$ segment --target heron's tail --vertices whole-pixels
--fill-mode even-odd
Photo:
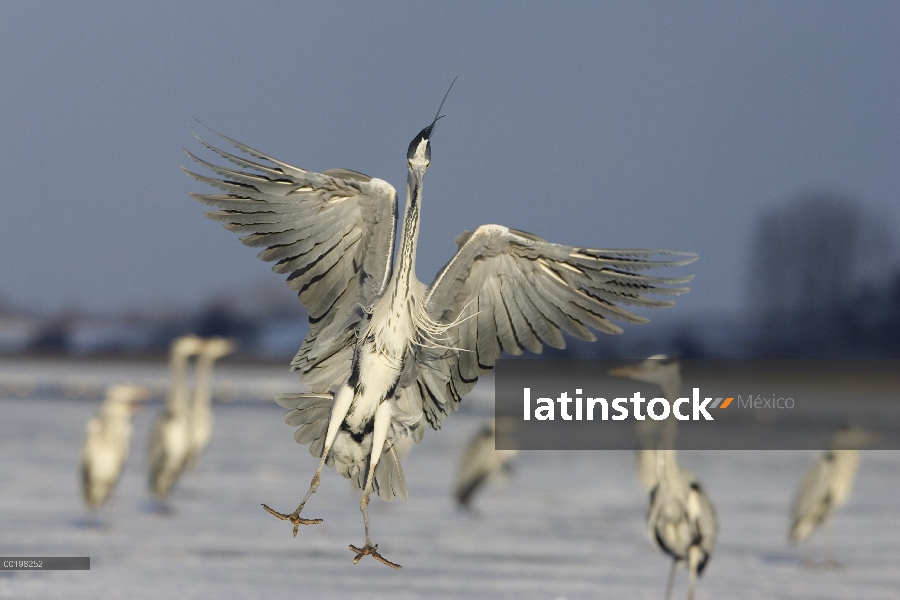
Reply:
[[[293,436],[299,444],[309,444],[310,453],[318,458],[322,456],[331,411],[334,401],[334,394],[326,393],[279,394],[275,399],[280,406],[289,409],[283,418],[286,424],[293,427],[299,427]],[[408,499],[407,487],[396,450],[392,444],[384,450],[375,470],[374,488],[382,499],[389,501],[396,497],[404,500]],[[364,485],[364,479],[369,467],[367,462],[358,464],[352,469],[337,469],[342,472],[346,470],[345,476],[349,477],[354,485],[361,489]],[[335,466],[334,458],[330,455],[325,462],[330,466]]]

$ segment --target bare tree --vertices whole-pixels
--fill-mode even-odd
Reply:
[[[793,338],[802,345],[828,343],[839,345],[847,327],[853,326],[857,301],[863,290],[882,287],[892,264],[892,244],[887,226],[856,201],[832,193],[816,193],[803,196],[789,206],[772,210],[762,215],[758,222],[751,255],[750,294],[753,305],[768,324],[776,328],[782,340]]]

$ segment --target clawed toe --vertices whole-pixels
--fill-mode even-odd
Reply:
[[[361,549],[353,545],[349,546],[350,550],[357,554],[352,563],[357,564],[362,557],[366,555],[370,555],[375,559],[391,568],[398,569],[402,568],[401,565],[392,562],[386,559],[377,552],[378,545],[366,545]]]
[[[304,505],[300,505],[293,513],[289,514],[280,513],[272,509],[265,504],[262,504],[263,508],[272,515],[282,520],[287,520],[294,524],[293,533],[294,537],[296,537],[300,525],[309,525],[321,523],[323,519],[309,519],[301,518],[299,514]]]

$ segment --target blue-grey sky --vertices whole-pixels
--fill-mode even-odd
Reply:
[[[233,235],[207,219],[187,191],[204,189],[178,171],[188,162],[180,147],[198,148],[186,128],[194,119],[290,163],[317,171],[341,166],[386,179],[405,193],[405,151],[410,140],[431,118],[450,81],[459,75],[436,132],[422,215],[418,276],[427,283],[452,253],[454,237],[483,223],[498,223],[536,233],[552,241],[596,247],[661,247],[699,252],[693,290],[674,311],[734,310],[745,306],[749,244],[757,215],[812,189],[834,190],[870,204],[897,234],[900,228],[900,7],[896,2],[674,3],[256,3],[232,1],[197,3],[8,2],[0,4],[0,298],[45,310],[74,305],[96,311],[167,306],[190,307],[214,294],[278,277]]]

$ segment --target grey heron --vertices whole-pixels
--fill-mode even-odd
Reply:
[[[678,422],[671,417],[663,421],[638,421],[640,479],[645,488],[651,491],[647,519],[648,533],[660,549],[671,556],[673,561],[667,585],[666,598],[670,598],[677,566],[682,563],[689,571],[689,600],[694,596],[697,576],[701,575],[712,554],[718,532],[718,524],[714,507],[697,476],[679,466],[674,448]],[[652,356],[636,365],[621,367],[609,371],[612,375],[625,377],[659,386],[665,398],[671,402],[678,398],[682,384],[680,362],[675,358],[660,354]]]
[[[610,374],[619,377],[625,377],[659,386],[665,398],[671,402],[678,398],[682,385],[680,362],[676,359],[663,354],[658,354],[650,357],[637,365],[624,366],[611,370]],[[663,429],[663,422],[648,419],[635,422],[639,445],[638,454],[638,468],[640,481],[646,492],[651,492],[658,482],[658,468],[656,454],[660,442]],[[666,422],[666,427],[676,427],[675,421],[670,418]]]
[[[828,535],[826,564],[834,564],[831,545],[831,519],[835,511],[846,504],[852,491],[858,471],[860,459],[859,449],[873,444],[879,439],[878,435],[865,430],[858,426],[846,426],[835,431],[831,438],[831,449],[824,451],[812,464],[807,471],[795,496],[791,510],[788,537],[790,542],[797,543],[807,539],[819,527],[824,525]]]
[[[591,329],[610,334],[623,331],[610,318],[638,324],[648,320],[618,306],[669,307],[673,302],[647,297],[653,294],[682,294],[690,277],[664,278],[641,274],[647,268],[681,266],[696,260],[694,254],[653,250],[608,250],[552,244],[532,234],[498,225],[484,225],[457,238],[458,251],[427,287],[416,278],[415,269],[424,175],[431,162],[432,139],[440,108],[433,121],[415,136],[407,148],[407,197],[396,260],[394,250],[398,215],[396,190],[388,182],[346,169],[331,169],[318,173],[301,169],[217,133],[249,158],[223,151],[195,136],[207,149],[239,168],[218,166],[185,151],[192,160],[220,177],[208,177],[184,169],[188,175],[225,193],[191,193],[196,200],[220,208],[206,215],[241,235],[244,245],[263,248],[258,258],[276,262],[272,270],[285,274],[309,313],[309,331],[292,364],[312,392],[278,396],[278,403],[289,410],[284,422],[297,427],[296,442],[308,445],[320,462],[305,496],[295,511],[283,514],[263,505],[273,516],[292,522],[295,537],[300,526],[322,521],[299,517],[306,503],[319,486],[322,468],[328,464],[363,490],[360,505],[365,527],[365,546],[351,546],[357,563],[366,554],[396,569],[400,566],[381,557],[370,535],[368,507],[372,490],[386,500],[408,497],[394,442],[427,424],[436,430],[480,377],[490,371],[502,353],[540,352],[544,343],[563,348],[562,330],[585,340],[597,340]]]
[[[186,379],[189,359],[200,352],[203,346],[203,339],[192,335],[180,337],[173,341],[170,351],[170,374],[171,380],[165,408],[156,420],[152,434],[149,455],[149,490],[156,499],[161,502],[167,498],[184,469],[191,446],[190,423],[188,408],[188,389]]]
[[[468,442],[460,458],[454,490],[454,496],[459,506],[471,511],[471,502],[476,492],[481,489],[488,483],[501,477],[509,472],[512,459],[518,454],[518,450],[496,450],[496,420],[492,418],[474,434]]]
[[[131,416],[135,409],[135,403],[148,398],[150,392],[146,388],[134,385],[116,384],[108,387],[102,404],[98,412],[87,421],[81,455],[81,483],[83,498],[90,509],[97,509],[105,503],[119,479],[129,454],[132,431]]]
[[[211,338],[203,341],[200,351],[195,363],[195,387],[189,415],[190,429],[190,448],[186,461],[189,468],[195,466],[211,440],[214,420],[211,407],[213,366],[216,361],[234,351],[235,345],[231,340],[224,338]]]
[[[702,574],[710,558],[717,538],[718,526],[715,510],[699,479],[691,472],[678,466],[675,450],[662,448],[656,452],[659,482],[650,495],[650,505],[647,518],[648,533],[662,551],[670,555],[673,560],[667,585],[666,600],[670,598],[677,567],[682,564],[688,569],[689,577],[688,600],[694,599],[697,578]]]

